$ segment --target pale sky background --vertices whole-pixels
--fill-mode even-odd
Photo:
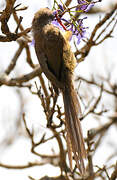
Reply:
[[[8,148],[1,147],[1,142],[7,131],[9,134],[9,130],[11,130],[9,136],[15,133],[14,124],[20,112],[20,98],[19,92],[10,87],[2,86],[0,89],[0,162],[12,165],[21,165],[25,164],[30,161],[39,160],[39,158],[35,156],[30,153],[30,149],[31,145],[29,140],[27,140],[27,137],[17,135],[21,132],[15,132],[16,137],[18,136],[18,138],[13,145],[9,145]],[[101,72],[105,76],[105,69],[112,69],[113,77],[112,82],[117,80],[115,74],[116,76],[116,69],[115,65],[112,65],[116,62],[117,32],[117,28],[114,32],[115,38],[110,40],[109,39],[97,47],[93,47],[91,51],[85,61],[81,63],[75,71],[77,75],[82,75],[88,78],[91,74],[96,75]],[[39,98],[33,95],[26,89],[22,89],[24,90],[20,90],[22,98],[25,104],[22,109],[26,114],[26,118],[28,126],[36,128],[36,132],[41,136],[45,132],[51,133],[49,131],[46,127],[46,121],[44,121],[44,115]],[[28,175],[29,175],[35,178],[39,178],[45,175],[51,176],[55,176],[59,175],[59,169],[55,168],[50,165],[47,165],[42,167],[36,167],[24,170],[11,170],[0,168],[0,179],[5,180],[11,179],[14,180],[29,180]],[[22,23],[25,28],[30,26],[31,24],[34,13],[42,7],[51,7],[50,1],[44,0],[27,0],[29,1],[18,0],[17,3],[18,5],[21,1],[23,6],[28,6],[27,10],[19,13],[20,16],[23,16],[23,21]],[[113,144],[109,146],[109,143],[113,142],[113,138],[117,136],[116,129],[112,127],[109,131],[100,149],[97,150],[96,156],[94,156],[94,163],[103,166],[107,157],[112,153],[113,149]],[[17,42],[11,42],[9,43],[0,43],[0,75],[6,69],[9,63],[13,56],[15,51],[18,47]],[[24,50],[18,61],[16,67],[11,76],[17,76],[31,71],[31,68],[27,65],[25,67],[25,53]],[[87,34],[90,35],[90,32],[95,25],[99,20],[99,15],[92,16],[94,17],[89,16],[85,23],[89,28]],[[87,121],[87,125],[84,120],[82,124],[84,135],[85,137],[87,130],[98,126],[99,124],[94,119],[94,122]],[[51,147],[57,142],[50,142],[47,147],[43,147],[40,150],[41,153],[51,152]],[[97,5],[102,8],[106,5],[111,2],[116,2],[116,0],[104,0]],[[32,57],[37,64],[37,61],[33,47],[31,47]],[[15,24],[10,24],[11,22],[9,20],[9,24],[14,31]],[[107,119],[103,117],[103,123],[105,123]],[[112,105],[110,100],[108,101],[109,105],[108,106]],[[116,137],[114,146],[117,146]],[[115,159],[112,161],[115,162]],[[35,80],[38,81],[38,79]]]

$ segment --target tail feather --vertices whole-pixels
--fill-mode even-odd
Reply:
[[[74,88],[71,77],[70,76],[67,82],[67,85],[66,85],[64,90],[62,91],[63,95],[64,106],[65,112],[65,118],[67,134],[68,153],[70,164],[71,169],[72,167],[72,153],[73,151],[74,156],[77,166],[81,173],[82,174],[86,173],[85,172],[84,160],[82,159],[86,157],[86,153],[84,143],[81,126],[80,123],[80,119],[79,121],[78,115],[80,107],[77,96],[77,94]]]
[[[70,166],[71,171],[73,169],[72,166],[72,145],[70,139],[69,133],[67,133],[66,139],[67,143],[68,153],[68,155]],[[66,131],[68,132],[68,130]]]

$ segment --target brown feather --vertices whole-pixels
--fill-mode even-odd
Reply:
[[[77,95],[73,85],[72,74],[68,71],[66,74],[66,85],[64,90],[62,91],[63,95],[64,104],[65,112],[65,118],[66,128],[68,136],[69,137],[66,137],[71,139],[66,141],[69,142],[71,142],[72,146],[72,152],[73,150],[75,160],[77,164],[77,166],[82,174],[86,173],[85,172],[85,169],[84,162],[83,158],[86,158],[86,153],[84,145],[84,141],[83,139],[81,127],[79,118],[78,117],[78,107],[80,108]],[[69,155],[70,163],[71,165],[71,148],[69,148]],[[73,167],[72,166],[72,165],[69,166]]]

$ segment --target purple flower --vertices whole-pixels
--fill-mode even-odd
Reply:
[[[62,30],[65,30],[63,28],[57,20],[58,19],[54,19],[52,22],[52,24]]]
[[[63,6],[59,4],[60,5],[58,5],[61,11],[64,12],[64,10]]]
[[[94,3],[88,3],[87,1],[83,0],[77,0],[78,4],[82,6],[77,7],[76,10],[76,11],[81,10],[87,12],[94,6]]]
[[[77,21],[73,21],[73,19],[69,20],[66,19],[61,16],[63,16],[65,12],[63,8],[63,6],[59,5],[59,9],[53,12],[53,13],[55,17],[53,21],[52,20],[52,24],[53,24],[58,27],[63,31],[65,30],[66,31],[72,31],[72,33],[75,37],[76,35],[77,40],[77,44],[79,44],[81,40],[81,39],[85,38],[86,30],[87,27],[84,27],[83,22],[83,20],[87,18],[87,17],[82,18],[84,19],[78,19]],[[78,3],[82,5],[78,7],[78,11],[80,7],[80,10],[84,11],[88,11],[91,7],[92,6],[91,2],[90,4],[84,0],[78,0]]]
[[[53,10],[53,15],[57,15],[61,16],[64,11],[63,6],[59,4],[58,7],[60,8],[58,9],[54,11]]]
[[[71,31],[72,31],[73,35],[76,36],[77,40],[77,44],[79,44],[82,38],[83,39],[85,37],[86,29],[87,28],[83,26],[83,20],[87,18],[87,17],[82,18],[84,19],[78,19],[75,23],[74,25],[70,20],[67,20],[63,18],[61,18],[61,23],[66,22],[67,26],[66,24],[66,30]],[[58,27],[62,30],[65,30],[61,24],[58,24],[60,23],[56,20],[55,20],[51,23]]]
[[[34,46],[35,44],[35,40],[33,38],[31,42],[29,42],[30,47],[31,46]]]
[[[59,27],[59,28],[63,30],[67,30],[66,27],[62,22],[63,18],[62,20],[63,13],[64,15],[64,10],[62,5],[58,4],[60,5],[58,5],[60,9],[55,10],[53,13],[53,14],[55,17],[53,21],[52,20],[52,24],[54,24],[54,25]],[[65,19],[64,18],[64,20],[65,20]]]
[[[77,44],[79,44],[81,40],[81,39],[85,38],[86,31],[86,27],[83,26],[83,20],[87,18],[87,17],[82,18],[84,19],[78,19],[75,25],[71,24],[71,28],[70,26],[69,30],[72,31],[73,35],[75,35],[77,39]]]

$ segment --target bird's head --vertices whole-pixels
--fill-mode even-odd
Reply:
[[[46,24],[51,22],[54,18],[53,11],[48,8],[42,8],[37,12],[35,13],[34,18],[32,22],[32,25],[35,26],[42,26]]]

